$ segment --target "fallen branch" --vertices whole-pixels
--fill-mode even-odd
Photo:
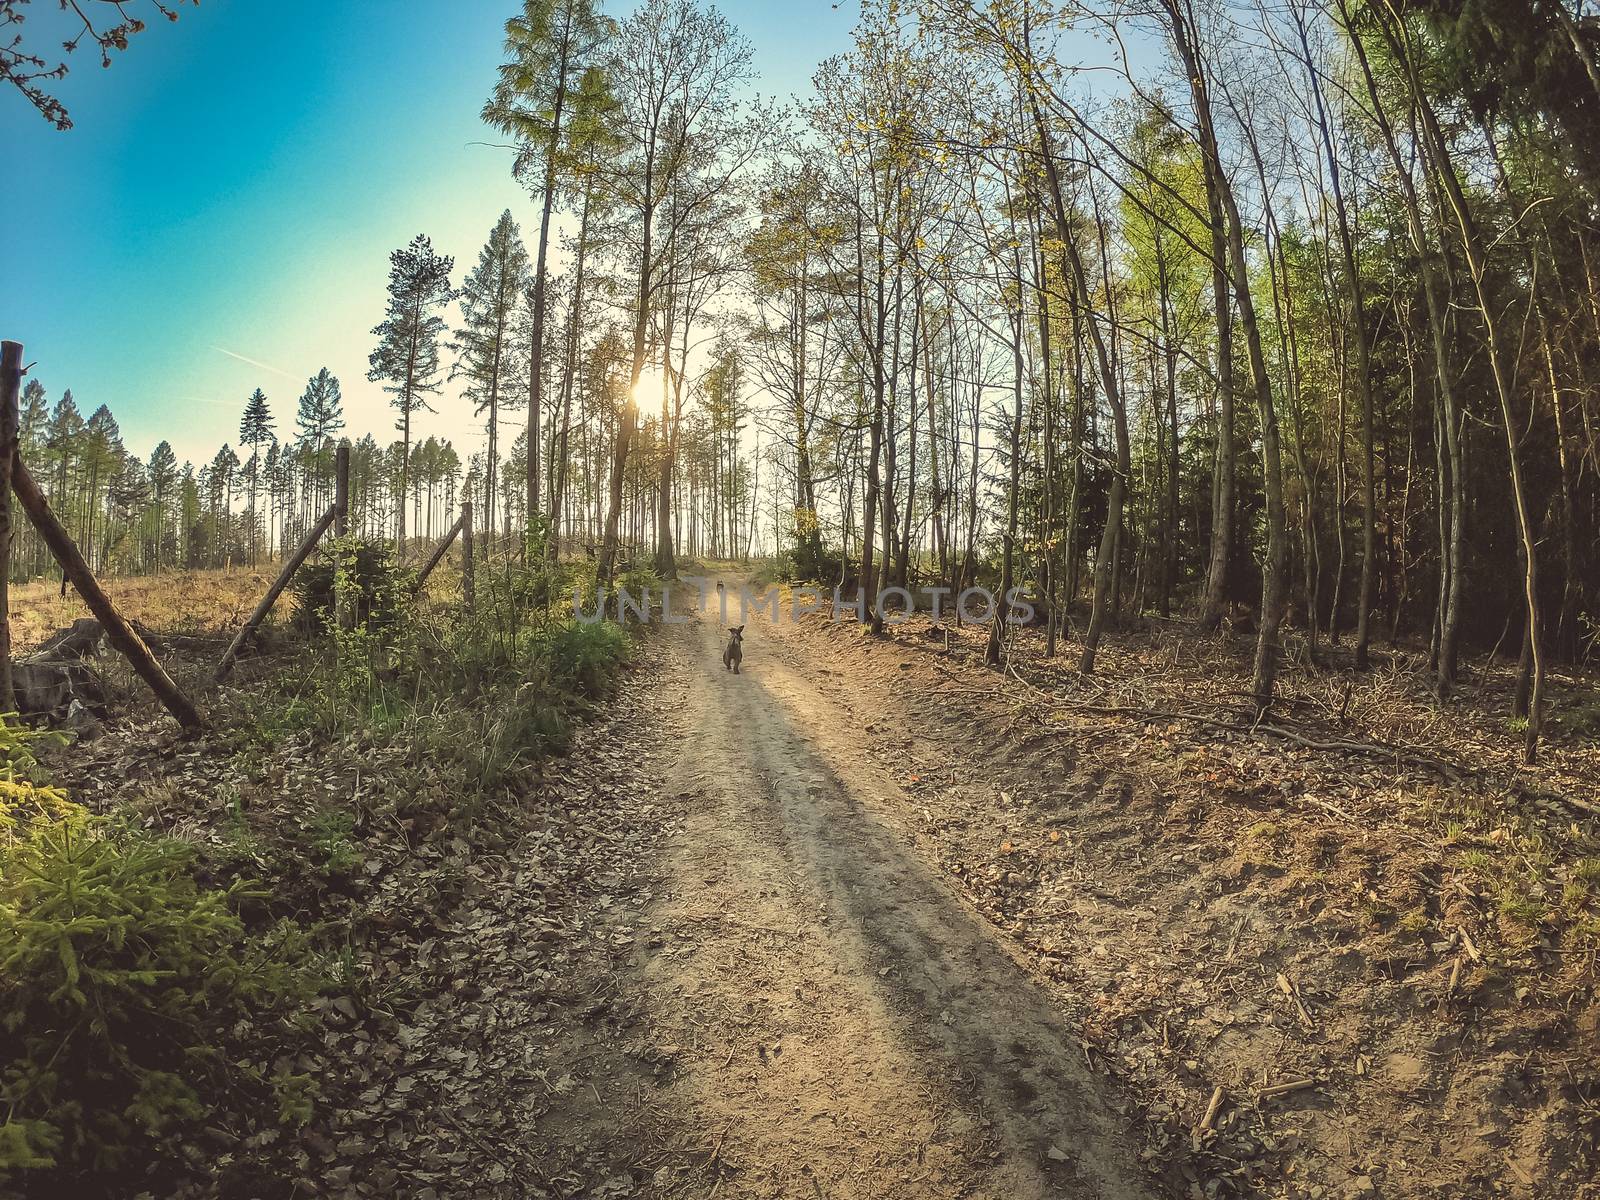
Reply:
[[[1204,1132],[1213,1128],[1214,1122],[1224,1096],[1224,1088],[1219,1085],[1215,1087],[1204,1115],[1198,1127],[1199,1131]]]
[[[1356,753],[1405,763],[1436,772],[1451,782],[1459,783],[1465,781],[1461,771],[1419,750],[1375,741],[1331,740],[1315,740],[1278,725],[1258,722],[1246,725],[1206,713],[1078,702],[1044,691],[1020,676],[1013,667],[1008,665],[1008,673],[1035,694],[1055,705],[1076,711],[1146,720],[1188,721],[1237,732],[1258,733],[1283,739],[1311,750]]]
[[[1276,979],[1277,985],[1282,992],[1291,999],[1297,1011],[1300,1021],[1308,1031],[1314,1030],[1315,1025],[1310,1013],[1302,999],[1298,985],[1284,973],[1279,972]]]
[[[1262,1088],[1258,1094],[1258,1099],[1266,1099],[1285,1094],[1305,1088],[1315,1086],[1316,1081],[1309,1077],[1299,1077],[1282,1083]]]

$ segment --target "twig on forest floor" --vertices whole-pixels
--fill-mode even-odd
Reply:
[[[1302,1000],[1298,984],[1284,973],[1278,972],[1276,979],[1277,985],[1282,992],[1291,999],[1297,1011],[1300,1020],[1306,1031],[1314,1031],[1315,1024],[1308,1009]]]
[[[721,1157],[721,1149],[727,1133],[731,1127],[731,1124],[724,1127],[717,1138],[708,1161],[707,1165],[719,1162]]]
[[[1462,971],[1463,956],[1458,954],[1453,961],[1449,978],[1444,993],[1441,998],[1439,1007],[1441,1014],[1447,1003],[1456,991]]]
[[[527,1165],[524,1156],[513,1146],[505,1146],[505,1152],[501,1152],[479,1135],[462,1124],[447,1112],[440,1112],[440,1119],[470,1141],[502,1166],[510,1170]]]
[[[1237,947],[1240,937],[1247,922],[1249,914],[1247,913],[1241,916],[1239,923],[1232,936],[1224,957],[1224,962],[1231,962]]]
[[[1312,752],[1349,754],[1428,772],[1456,786],[1474,782],[1492,786],[1501,777],[1494,764],[1475,766],[1453,763],[1422,746],[1371,739],[1319,739],[1277,723],[1249,723],[1214,713],[1072,699],[1044,688],[1023,676],[1009,660],[1003,671],[1033,698],[1056,708],[1081,713],[1143,721],[1190,722],[1228,732],[1278,739]],[[1003,689],[967,684],[957,672],[935,662],[951,686],[932,690],[935,695],[966,693],[1003,699]],[[1551,792],[1542,797],[1580,813],[1600,816],[1600,805],[1566,792]],[[1093,676],[1077,675],[1075,684],[1103,699],[1111,690]],[[1327,802],[1313,799],[1313,804],[1344,820],[1359,824],[1359,817]],[[1085,731],[1039,721],[1043,731],[1081,739]],[[1317,709],[1316,701],[1283,695],[1281,702]],[[1437,713],[1422,732],[1426,733],[1436,728],[1441,718]],[[1143,678],[1127,681],[1136,686],[1147,684]]]
[[[1279,1084],[1263,1087],[1258,1093],[1258,1099],[1266,1099],[1285,1094],[1305,1088],[1314,1086],[1316,1081],[1309,1077],[1299,1077]]]
[[[1224,1096],[1224,1088],[1218,1084],[1214,1089],[1204,1114],[1192,1133],[1192,1146],[1197,1153],[1204,1143],[1207,1135],[1213,1128],[1216,1117]]]
[[[1299,798],[1353,824],[1360,824],[1359,819],[1354,815],[1328,801],[1312,796],[1303,796]]]

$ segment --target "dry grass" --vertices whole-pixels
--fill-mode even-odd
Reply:
[[[162,632],[207,632],[237,626],[267,589],[277,569],[274,564],[264,564],[256,569],[240,568],[182,572],[101,580],[104,587],[123,615],[139,620]],[[63,595],[58,581],[42,580],[11,587],[12,639],[19,652],[25,652],[77,618],[92,615],[72,587]],[[289,596],[279,600],[280,607],[290,604]]]

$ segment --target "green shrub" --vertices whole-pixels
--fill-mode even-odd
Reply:
[[[457,753],[466,768],[468,777],[490,792],[510,781],[517,770],[551,753],[563,753],[569,745],[570,725],[564,706],[536,685],[528,684],[481,715],[473,734],[457,748]]]
[[[284,1115],[303,1116],[306,1079],[256,1077],[225,1052],[230,1027],[241,1020],[256,1031],[287,1015],[307,990],[307,955],[300,943],[280,932],[265,938],[247,938],[235,906],[248,893],[240,884],[223,891],[200,888],[193,874],[193,849],[176,839],[143,835],[89,814],[55,789],[19,781],[10,766],[0,768],[0,1033],[0,1181],[17,1172],[78,1184],[133,1162],[148,1162],[209,1112],[212,1095],[246,1103],[274,1102]]]
[[[572,620],[553,623],[549,628],[546,655],[548,679],[554,687],[587,700],[599,699],[609,693],[628,654],[628,639],[622,628],[610,622],[585,624]]]
[[[327,549],[318,560],[304,564],[296,574],[292,588],[297,599],[296,618],[305,628],[320,630],[328,627],[332,620],[336,574],[341,562],[348,581],[354,584],[354,622],[359,625],[384,628],[394,623],[408,597],[407,574],[396,565],[392,543],[349,536],[327,542]]]
[[[355,817],[348,809],[331,805],[319,808],[311,818],[308,831],[311,848],[316,851],[318,868],[326,875],[333,876],[348,874],[355,867],[358,856],[354,839]]]
[[[618,587],[625,589],[635,598],[641,600],[647,595],[658,595],[662,586],[662,581],[653,568],[647,564],[630,564],[618,574],[616,581]]]
[[[31,779],[38,767],[35,747],[66,744],[70,738],[60,731],[33,729],[16,722],[16,713],[0,714],[0,777],[9,780],[16,776]]]
[[[629,650],[629,634],[610,621],[586,625],[573,620],[541,620],[522,631],[515,659],[487,651],[483,640],[449,638],[435,673],[446,685],[492,693],[469,707],[442,701],[409,733],[413,753],[424,759],[458,762],[474,785],[490,792],[511,781],[518,771],[548,754],[564,752],[569,744],[573,714],[606,696],[614,687]]]
[[[795,583],[824,583],[831,585],[839,581],[844,565],[840,552],[826,547],[821,540],[820,532],[812,525],[808,530],[797,533],[791,531],[789,539],[776,558],[757,564],[754,573],[754,582],[761,584],[779,581]]]

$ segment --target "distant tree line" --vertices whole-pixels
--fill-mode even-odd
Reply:
[[[102,404],[85,419],[69,389],[52,401],[40,380],[30,378],[24,385],[20,415],[20,453],[95,570],[111,575],[253,564],[281,555],[296,544],[332,501],[334,452],[344,425],[340,382],[325,369],[310,379],[299,400],[294,428],[280,437],[266,396],[258,389],[244,402],[238,444],[224,444],[206,464],[180,463],[167,440],[145,457],[128,451],[111,410]],[[402,479],[400,443],[381,445],[369,434],[352,443],[351,527],[372,537],[387,537],[403,509],[420,537],[437,536],[453,519],[464,468],[451,442],[429,437],[411,449],[409,474]],[[15,534],[12,572],[24,579],[51,571],[49,551],[25,521]]]

